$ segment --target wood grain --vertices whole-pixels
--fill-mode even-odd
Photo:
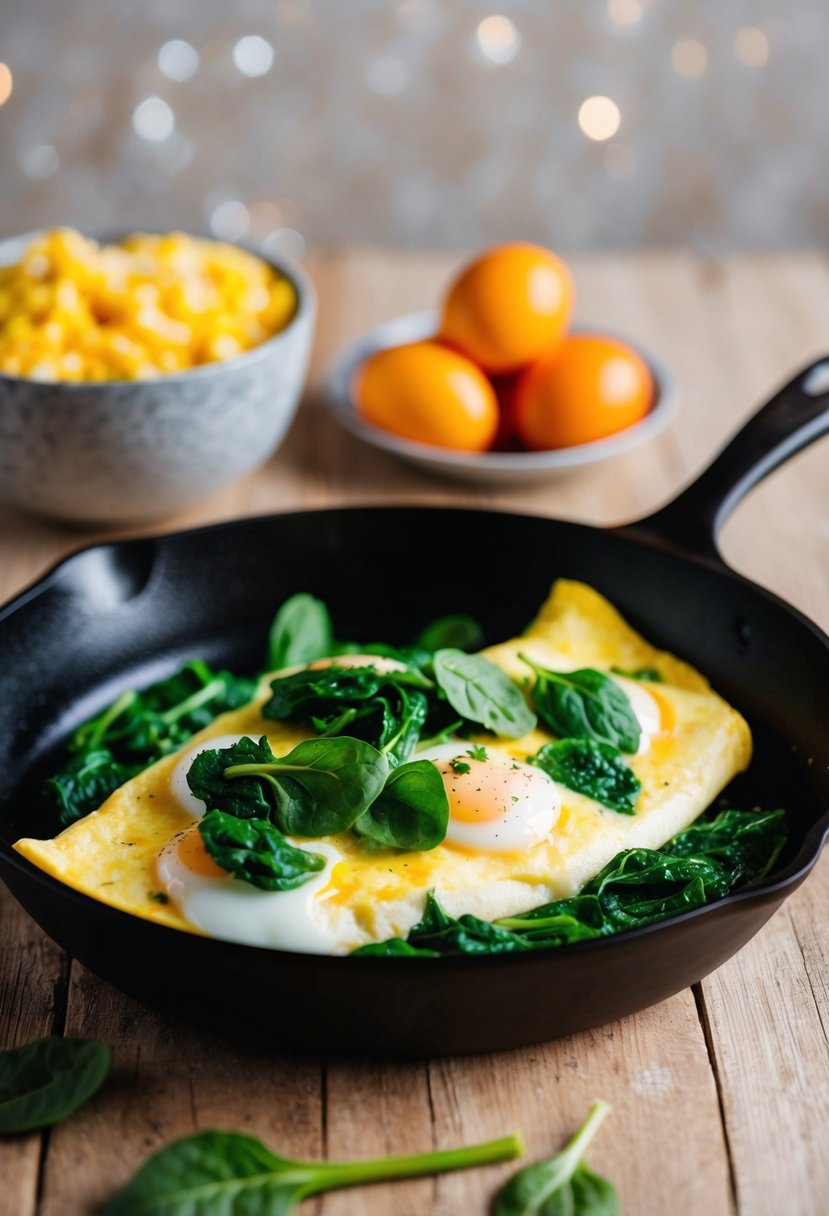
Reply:
[[[45,939],[7,895],[1,900],[0,1033],[4,1045],[29,1041],[65,1020],[67,1033],[99,1036],[115,1046],[114,1077],[87,1107],[43,1140],[37,1136],[0,1144],[0,1211],[15,1216],[79,1216],[95,1211],[151,1150],[196,1128],[215,1126],[251,1131],[287,1155],[340,1158],[455,1146],[522,1128],[531,1158],[558,1151],[597,1095],[610,1099],[615,1111],[590,1152],[592,1164],[617,1182],[628,1216],[661,1216],[681,1209],[688,1216],[822,1216],[829,1191],[829,1155],[821,1150],[829,1130],[829,1001],[825,911],[829,904],[829,862],[825,862],[743,952],[699,986],[619,1024],[528,1050],[472,1059],[395,1063],[291,1058],[275,1043],[206,1035],[160,1017],[73,964]],[[613,463],[531,487],[478,488],[442,482],[340,434],[324,411],[319,390],[326,363],[336,348],[379,320],[432,305],[453,261],[365,250],[315,257],[310,264],[322,301],[309,396],[285,445],[263,470],[160,526],[160,531],[267,511],[359,502],[471,503],[606,524],[632,519],[656,509],[697,472],[774,385],[829,346],[829,265],[815,254],[701,260],[682,254],[574,258],[580,321],[623,331],[673,367],[682,397],[682,412],[666,435]],[[723,547],[730,562],[829,627],[829,445],[824,440],[757,490],[724,530]],[[497,1168],[331,1195],[306,1205],[325,1216],[482,1213],[510,1167]],[[82,542],[146,531],[143,527],[86,534],[0,510],[0,598],[8,597]],[[469,1019],[487,1018],[487,1009],[469,1008]],[[566,994],[539,992],[538,1000],[566,999]]]

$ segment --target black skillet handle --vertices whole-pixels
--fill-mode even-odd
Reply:
[[[718,533],[731,512],[752,488],[785,461],[829,431],[829,355],[805,368],[784,387],[735,434],[705,471],[674,500],[654,514],[617,531],[666,547],[680,549],[688,553],[721,563],[717,543]],[[827,510],[829,506],[829,482],[827,478]]]

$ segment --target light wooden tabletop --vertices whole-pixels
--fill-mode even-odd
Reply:
[[[84,970],[45,937],[5,892],[1,898],[0,1047],[16,1045],[50,1032],[99,1037],[115,1046],[115,1072],[103,1091],[71,1120],[50,1132],[0,1143],[0,1212],[12,1216],[76,1216],[94,1212],[150,1151],[197,1128],[218,1127],[252,1132],[286,1156],[343,1158],[455,1146],[522,1128],[531,1160],[558,1150],[598,1095],[610,1100],[614,1112],[591,1149],[591,1165],[618,1183],[626,1216],[824,1216],[829,1210],[829,937],[829,858],[825,858],[800,890],[741,953],[702,983],[635,1017],[559,1042],[497,1056],[404,1064],[300,1058],[176,1028]],[[335,430],[312,390],[336,347],[382,319],[433,304],[452,260],[352,251],[311,260],[322,304],[310,396],[282,450],[256,475],[156,529],[165,530],[279,509],[381,501],[474,503],[599,523],[621,522],[646,513],[672,496],[776,385],[808,360],[829,353],[829,262],[815,254],[701,259],[685,255],[591,256],[572,259],[579,295],[577,319],[625,332],[662,357],[676,371],[682,395],[681,414],[666,435],[612,464],[532,487],[480,491],[441,482],[367,449]],[[780,594],[829,630],[829,440],[822,441],[763,484],[726,525],[724,553],[738,570]],[[306,1205],[326,1215],[481,1214],[511,1166],[332,1194]],[[0,511],[0,599],[9,597],[61,556],[97,537]]]

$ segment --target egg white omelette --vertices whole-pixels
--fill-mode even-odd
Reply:
[[[49,840],[21,839],[14,847],[34,864],[75,889],[134,915],[187,931],[261,946],[342,955],[363,944],[406,935],[422,914],[426,892],[432,889],[450,916],[468,913],[493,921],[575,893],[621,850],[633,847],[658,848],[692,822],[751,759],[751,737],[747,724],[690,665],[647,644],[603,597],[582,583],[560,580],[524,635],[481,652],[518,682],[532,674],[520,653],[553,670],[657,668],[663,680],[655,684],[617,677],[642,728],[639,752],[627,759],[642,785],[633,815],[622,815],[551,780],[541,769],[523,763],[553,737],[541,727],[517,740],[481,735],[482,752],[465,739],[421,747],[411,758],[433,759],[443,775],[451,808],[446,841],[424,853],[368,847],[352,832],[316,840],[290,839],[324,857],[325,867],[292,892],[263,891],[222,871],[207,853],[197,827],[205,808],[188,789],[185,775],[199,749],[229,746],[242,736],[267,737],[275,754],[281,756],[310,735],[304,724],[265,720],[260,711],[269,694],[268,679],[249,706],[220,715],[178,752],[163,758],[117,789],[100,808]]]

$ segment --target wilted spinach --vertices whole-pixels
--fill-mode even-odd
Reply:
[[[58,815],[61,826],[65,827],[82,818],[102,804],[115,789],[142,770],[144,765],[126,765],[118,762],[108,748],[97,747],[72,758],[59,772],[44,782],[44,789],[56,799],[59,809]]]
[[[69,750],[75,754],[59,771],[45,782],[45,789],[58,803],[60,824],[66,826],[93,811],[119,786],[156,760],[181,746],[219,714],[247,703],[255,692],[255,680],[222,671],[215,672],[202,661],[192,661],[171,676],[141,691],[127,690],[98,715],[79,726],[68,741]]]
[[[303,1199],[325,1191],[379,1181],[432,1174],[515,1159],[525,1151],[519,1133],[469,1147],[404,1156],[338,1163],[298,1161],[275,1155],[259,1141],[244,1134],[206,1130],[173,1143],[149,1158],[105,1209],[109,1216],[288,1216]]]
[[[295,889],[324,868],[325,860],[322,856],[293,846],[267,819],[249,818],[242,819],[218,810],[209,810],[199,823],[198,828],[207,852],[216,863],[235,877],[247,882],[260,889],[270,891],[285,891]]]
[[[205,802],[208,810],[218,810],[243,819],[270,819],[281,833],[316,838],[347,831],[371,805],[384,787],[389,770],[386,758],[370,745],[359,739],[344,737],[305,740],[283,757],[276,758],[265,735],[257,741],[245,738],[225,749],[204,750],[195,757],[186,777],[193,795]]]
[[[52,1037],[46,1037],[25,1046],[0,1053],[0,1134],[22,1133],[53,1125],[68,1117],[97,1092],[107,1075],[111,1064],[111,1050],[100,1041]]]
[[[641,781],[626,763],[617,748],[594,739],[582,739],[565,738],[543,746],[534,756],[529,757],[528,761],[543,769],[552,779],[579,793],[584,795],[619,813],[634,814],[636,800],[641,789]]]
[[[591,1107],[586,1119],[562,1152],[549,1159],[523,1168],[511,1178],[498,1194],[492,1209],[492,1216],[619,1216],[620,1207],[617,1189],[607,1180],[589,1170],[582,1160],[590,1143],[610,1109],[607,1102],[598,1099]]]
[[[445,648],[435,652],[433,663],[435,680],[452,708],[465,719],[507,737],[520,737],[535,728],[536,717],[527,704],[522,693],[506,673],[482,656],[466,654],[459,649]]]
[[[308,663],[332,654],[334,645],[332,623],[327,606],[321,601],[306,593],[298,593],[286,600],[278,611],[269,631],[267,669],[273,671],[297,664]]]
[[[319,735],[347,734],[371,744],[397,764],[403,761],[412,753],[427,716],[428,702],[424,691],[432,687],[431,682],[421,673],[415,670],[382,672],[370,667],[342,667],[334,665],[318,670],[304,670],[271,681],[272,695],[262,708],[263,717],[272,720],[306,719]]]
[[[537,677],[532,689],[532,702],[539,715],[555,734],[562,738],[592,739],[609,744],[624,752],[635,753],[639,747],[641,728],[627,696],[615,681],[605,674],[590,668],[567,672],[556,672],[536,664],[523,653],[520,658],[531,667]]]
[[[429,760],[416,760],[396,768],[391,772],[381,793],[354,824],[356,832],[381,844],[406,850],[430,850],[445,839],[449,815],[449,801],[441,774]]]
[[[368,945],[355,951],[357,955],[434,957],[441,955],[515,952],[554,947],[609,935],[659,922],[719,899],[742,885],[765,876],[772,868],[786,839],[786,812],[780,809],[768,812],[728,810],[708,814],[663,846],[662,850],[632,849],[619,852],[578,894],[490,923],[468,915],[453,919],[441,907],[433,892],[428,894],[423,916],[406,938]]]

